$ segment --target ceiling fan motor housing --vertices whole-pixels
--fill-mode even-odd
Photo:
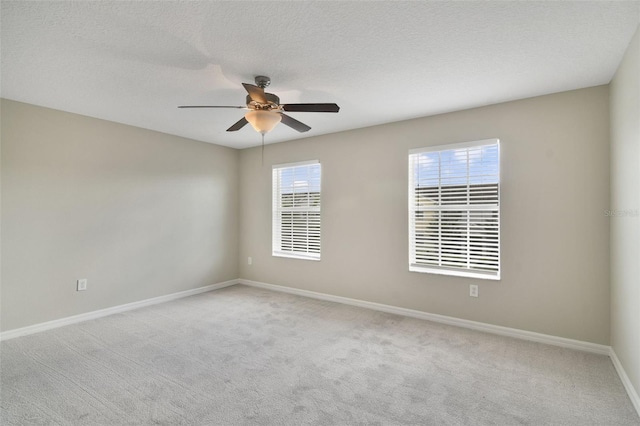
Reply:
[[[263,110],[268,110],[279,109],[280,101],[279,97],[273,94],[264,92],[264,94],[269,104],[262,104],[253,100],[250,95],[246,95],[246,105],[250,105],[256,109]]]

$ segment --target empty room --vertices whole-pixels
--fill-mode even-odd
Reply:
[[[0,0],[0,425],[640,425],[640,1],[18,1]]]

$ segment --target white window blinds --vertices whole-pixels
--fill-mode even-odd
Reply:
[[[273,200],[272,255],[281,256],[319,260],[321,247],[321,165],[316,161],[279,165],[273,166]]]
[[[467,143],[411,150],[409,157],[409,267],[411,271],[436,273],[494,279],[500,278],[500,201],[499,140],[492,139]]]

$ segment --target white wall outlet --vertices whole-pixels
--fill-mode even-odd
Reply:
[[[470,287],[469,295],[472,297],[478,297],[478,285],[471,284]]]
[[[248,261],[247,259],[248,265],[252,265],[252,257],[248,257]]]
[[[83,291],[87,290],[87,279],[81,279],[77,280],[77,291]]]

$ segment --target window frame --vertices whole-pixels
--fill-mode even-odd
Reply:
[[[322,166],[319,160],[308,160],[306,161],[278,164],[272,165],[272,256],[305,260],[321,261],[322,213]],[[298,207],[284,208],[280,205],[281,199],[280,199],[282,187],[280,179],[282,170],[312,165],[318,165],[320,173],[319,184],[318,206],[310,206],[306,209]],[[319,225],[318,238],[318,252],[309,252],[282,250],[281,230],[282,222],[280,213],[284,211],[296,212],[317,212],[319,217],[318,220]]]
[[[482,140],[417,148],[409,150],[408,163],[408,189],[409,193],[408,202],[409,256],[409,272],[427,273],[494,280],[501,280],[501,157],[500,140],[496,138]],[[467,267],[449,267],[416,262],[416,248],[415,215],[418,210],[415,203],[416,191],[414,170],[415,164],[414,155],[431,152],[439,152],[470,148],[480,147],[497,146],[497,163],[498,167],[497,174],[497,200],[495,208],[497,215],[497,271],[484,271]],[[425,209],[419,211],[462,211],[469,212],[474,210],[482,212],[481,205],[474,205],[467,200],[467,204],[448,205]],[[467,247],[471,246],[469,242],[470,234],[467,233]],[[467,180],[469,177],[469,166],[467,161]],[[467,263],[471,255],[467,254]],[[443,241],[438,237],[439,244]],[[437,188],[443,188],[440,183]],[[439,253],[443,252],[440,246]],[[467,207],[458,209],[454,207]]]

